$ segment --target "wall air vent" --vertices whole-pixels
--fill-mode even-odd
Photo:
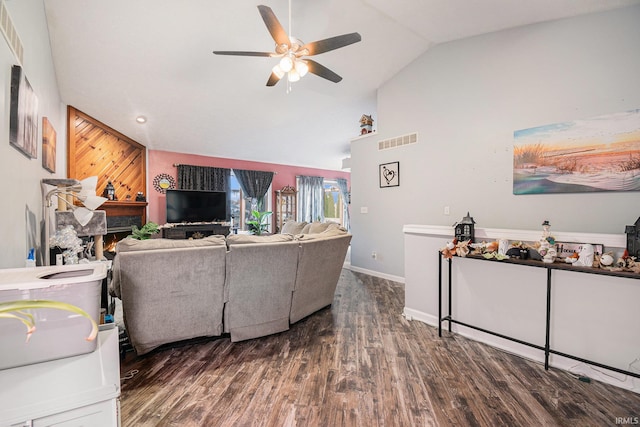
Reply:
[[[379,141],[378,144],[378,150],[384,150],[401,147],[409,144],[413,144],[418,142],[418,137],[417,133],[413,133],[405,135],[396,137]]]
[[[8,45],[13,52],[20,66],[23,65],[23,45],[16,31],[13,23],[6,7],[4,0],[2,0],[0,4],[0,28],[6,40]]]

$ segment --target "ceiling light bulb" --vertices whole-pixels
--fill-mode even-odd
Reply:
[[[288,80],[291,82],[295,82],[299,81],[301,77],[297,70],[294,68],[288,72]]]
[[[141,124],[146,123],[147,120],[145,116],[138,116],[136,119],[137,122]]]
[[[304,77],[307,73],[309,69],[309,68],[306,62],[301,60],[296,60],[295,64],[295,68],[300,76],[300,77]]]
[[[280,79],[285,75],[285,73],[282,69],[279,64],[277,64],[272,68],[272,72]]]
[[[292,59],[288,56],[284,56],[280,61],[279,65],[283,72],[288,72],[292,69],[294,64],[293,63]]]

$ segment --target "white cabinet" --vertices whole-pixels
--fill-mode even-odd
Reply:
[[[52,426],[77,427],[81,426],[102,427],[120,426],[119,410],[120,378],[118,338],[118,329],[114,328],[99,332],[97,349],[92,353],[4,370],[0,370],[0,426]],[[1,351],[11,351],[5,348]]]

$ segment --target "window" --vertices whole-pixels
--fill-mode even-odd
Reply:
[[[336,181],[324,179],[324,204],[323,206],[325,221],[329,221],[344,224],[343,217],[344,208],[341,194]]]
[[[267,211],[271,211],[272,203],[272,188],[270,185],[269,190],[265,196],[265,207],[258,207],[255,205],[255,201],[248,197],[245,197],[239,184],[232,170],[230,178],[230,214],[233,219],[234,228],[238,228],[240,230],[249,230],[246,226],[246,221],[252,220],[251,211],[255,209]],[[270,215],[268,221],[270,225],[273,222]]]

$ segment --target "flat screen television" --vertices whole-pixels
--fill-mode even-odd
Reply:
[[[166,203],[167,223],[202,222],[223,222],[227,220],[226,192],[220,191],[177,190],[166,190]]]

